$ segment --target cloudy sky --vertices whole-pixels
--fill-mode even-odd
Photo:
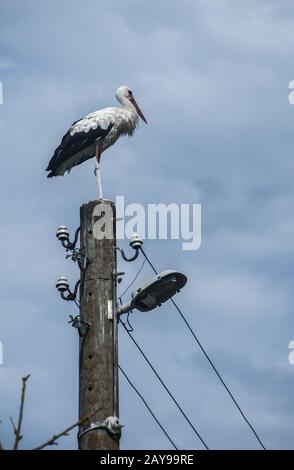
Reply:
[[[55,237],[56,226],[66,224],[73,232],[79,223],[79,205],[96,198],[93,162],[89,161],[62,178],[46,179],[44,169],[65,130],[73,121],[98,108],[113,104],[115,88],[124,83],[131,87],[149,122],[149,126],[142,125],[132,140],[122,139],[102,157],[105,196],[114,199],[116,195],[124,195],[127,203],[200,203],[203,209],[202,246],[198,251],[182,251],[181,241],[145,241],[145,249],[159,269],[176,268],[186,273],[189,281],[177,300],[266,446],[271,449],[293,449],[294,421],[294,366],[288,362],[289,342],[294,339],[293,298],[294,107],[288,103],[288,84],[293,78],[294,6],[291,0],[183,0],[179,1],[91,0],[0,0],[0,77],[4,90],[4,102],[0,107],[1,195],[1,309],[0,338],[4,348],[4,363],[0,368],[0,435],[4,446],[9,447],[13,441],[8,416],[17,416],[21,377],[30,372],[22,448],[30,449],[76,420],[78,393],[78,339],[75,331],[67,324],[68,314],[76,313],[75,308],[61,301],[54,288],[58,275],[67,275],[73,284],[78,277],[77,267],[64,259],[64,254]],[[258,444],[172,306],[167,305],[148,314],[133,313],[134,336],[146,352],[211,449],[258,449]],[[160,419],[180,449],[201,449],[200,444],[122,329],[120,333],[120,362]],[[125,425],[121,443],[122,449],[169,449],[170,444],[122,376],[120,384],[121,419]],[[140,259],[131,265],[120,264],[119,268],[127,271],[121,290],[125,288],[142,264]],[[74,431],[71,436],[60,440],[59,449],[77,449]],[[137,282],[147,279],[152,274],[146,265]]]

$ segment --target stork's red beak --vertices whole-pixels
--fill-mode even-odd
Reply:
[[[146,124],[148,124],[146,119],[143,114],[136,101],[132,96],[130,99],[130,100],[133,105],[135,108],[137,113]]]

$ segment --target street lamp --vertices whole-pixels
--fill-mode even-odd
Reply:
[[[167,270],[157,275],[133,292],[132,292],[130,301],[119,308],[117,312],[118,315],[126,313],[134,309],[144,312],[152,310],[171,298],[183,288],[187,281],[187,277],[182,273],[172,270]]]

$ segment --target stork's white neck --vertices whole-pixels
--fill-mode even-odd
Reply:
[[[118,100],[123,108],[126,109],[130,110],[136,113],[136,109],[127,97],[122,96],[121,98],[120,96]]]

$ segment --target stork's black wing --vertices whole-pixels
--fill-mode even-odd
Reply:
[[[51,172],[46,176],[49,177],[61,175],[66,171],[69,170],[74,166],[78,165],[94,155],[90,154],[84,153],[82,152],[100,139],[104,138],[110,131],[113,125],[111,122],[105,130],[98,126],[96,129],[90,128],[86,131],[82,130],[77,131],[74,135],[71,135],[72,128],[78,121],[76,121],[71,127],[71,128],[63,137],[60,145],[56,149],[53,156],[50,161],[46,170]]]

